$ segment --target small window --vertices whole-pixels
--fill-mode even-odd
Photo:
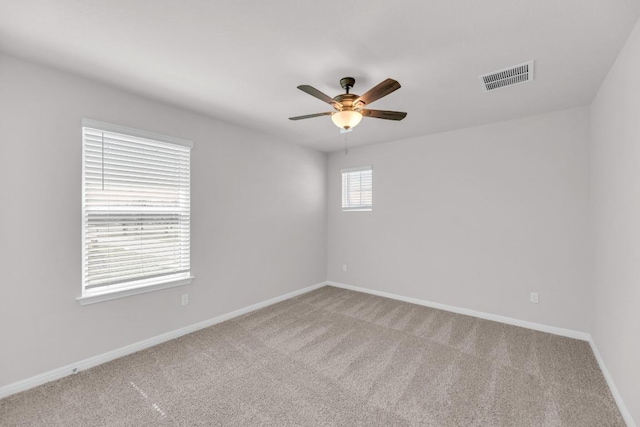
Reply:
[[[372,166],[363,166],[363,167],[344,169],[342,171],[342,211],[372,211]]]
[[[190,160],[191,142],[83,119],[83,279],[81,304],[188,283],[191,281],[190,268]]]

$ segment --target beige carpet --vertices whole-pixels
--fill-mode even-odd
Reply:
[[[197,425],[342,426],[624,426],[623,421],[587,342],[580,341],[341,289],[325,287],[312,292],[8,398],[0,400],[0,426],[193,426]]]

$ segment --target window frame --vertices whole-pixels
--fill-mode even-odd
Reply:
[[[81,123],[82,161],[82,180],[81,203],[82,231],[81,235],[82,259],[81,284],[81,296],[75,299],[82,305],[91,304],[104,301],[190,284],[194,277],[191,272],[190,249],[188,258],[189,270],[183,273],[165,274],[161,276],[130,280],[105,286],[103,289],[98,288],[91,291],[87,290],[85,271],[87,266],[86,255],[87,248],[85,239],[87,230],[85,195],[87,181],[85,155],[86,146],[85,135],[85,128],[124,135],[136,138],[141,138],[166,144],[173,144],[193,149],[193,142],[183,139],[154,133],[142,130],[121,126],[90,119],[82,118]],[[191,153],[189,153],[189,177],[187,187],[191,187],[190,177],[191,173]],[[190,194],[186,204],[189,217],[191,214]],[[143,213],[145,210],[134,210],[133,213]],[[188,247],[191,248],[191,240],[189,235],[188,240]],[[189,229],[191,223],[189,218]]]
[[[341,206],[343,212],[368,212],[373,210],[373,165],[364,165],[364,166],[345,168],[341,169]],[[370,171],[371,192],[370,199],[370,204],[357,204],[359,205],[351,204],[350,199],[348,205],[345,205],[345,197],[346,193],[345,186],[345,174],[349,175],[357,172],[360,173]],[[361,188],[359,191],[362,196],[363,192]]]

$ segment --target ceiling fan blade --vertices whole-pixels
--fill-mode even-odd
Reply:
[[[356,105],[359,103],[369,104],[393,92],[402,86],[395,80],[388,78],[374,87],[354,101],[352,105]]]
[[[381,110],[370,110],[364,109],[360,111],[364,117],[369,117],[376,118],[380,119],[393,120],[399,121],[405,118],[407,114],[406,112],[389,111]]]
[[[307,85],[301,85],[297,87],[297,88],[306,93],[317,98],[318,99],[331,105],[342,109],[342,104],[334,100],[330,97],[322,92],[311,86]]]
[[[322,112],[324,113],[319,113],[307,115],[292,117],[289,118],[289,120],[298,120],[312,118],[322,116],[331,115],[334,113],[332,112]]]

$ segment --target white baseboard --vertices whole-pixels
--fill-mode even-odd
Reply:
[[[191,325],[144,340],[98,355],[13,383],[0,387],[0,398],[8,396],[67,376],[133,353],[162,343],[233,318],[311,291],[326,285],[326,282],[321,282],[262,302]]]
[[[616,403],[628,427],[637,427],[616,386],[613,379],[608,371],[592,337],[589,333],[566,329],[508,317],[432,302],[415,298],[407,297],[382,291],[374,290],[336,282],[327,281],[328,285],[336,287],[370,294],[443,310],[460,314],[467,315],[484,319],[540,331],[562,336],[588,341],[591,347]]]
[[[553,334],[586,341],[590,340],[590,333],[556,327],[494,314],[482,312],[464,308],[442,304],[420,299],[398,295],[382,291],[373,290],[356,286],[335,282],[328,281],[327,284],[341,288],[375,295],[442,310],[484,319],[549,333]]]
[[[605,364],[592,336],[589,336],[589,342],[593,352],[611,392],[624,420],[628,427],[637,427],[637,426],[623,400],[615,384],[613,379],[605,365]]]

